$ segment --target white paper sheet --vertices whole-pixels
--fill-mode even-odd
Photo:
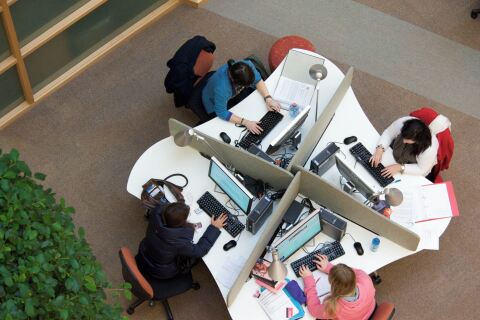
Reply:
[[[295,102],[298,106],[303,107],[307,106],[310,102],[313,95],[314,90],[314,86],[309,84],[290,79],[282,75],[280,78],[274,94],[274,99],[284,104],[289,105]]]
[[[295,314],[297,309],[293,303],[281,289],[278,293],[273,293],[268,290],[264,290],[259,297],[258,301],[263,309],[270,319],[276,319],[274,320],[283,319],[289,319],[286,315],[286,308],[293,308]]]
[[[321,297],[329,293],[331,289],[330,284],[328,280],[328,274],[326,274],[322,272],[315,272],[314,275],[316,282],[317,297]]]
[[[231,288],[233,284],[237,278],[246,261],[245,257],[238,255],[230,258],[225,261],[217,275],[218,281],[228,288]]]
[[[452,210],[448,194],[447,185],[445,184],[433,184],[431,185],[423,186],[419,188],[419,201],[421,205],[417,214],[416,221],[420,221],[434,219],[442,218],[452,216]]]

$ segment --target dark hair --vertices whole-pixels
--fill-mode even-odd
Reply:
[[[178,227],[193,227],[193,225],[187,222],[187,219],[190,211],[190,207],[184,203],[179,202],[175,202],[170,204],[166,206],[163,215],[165,224],[169,227],[173,228]]]
[[[420,154],[424,151],[431,146],[431,132],[427,125],[422,121],[418,119],[411,119],[406,121],[405,121],[401,130],[401,136],[403,139],[407,139],[415,141],[413,148],[413,154],[416,156]]]
[[[254,73],[250,66],[244,62],[236,62],[232,59],[229,59],[227,63],[228,65],[228,71],[234,85],[247,86],[252,85],[255,79]]]

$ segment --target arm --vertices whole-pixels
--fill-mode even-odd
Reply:
[[[423,152],[417,156],[417,164],[405,164],[405,169],[404,173],[411,175],[418,175],[425,176],[429,174],[435,164],[436,164],[438,147],[438,142],[432,140],[432,145]]]
[[[220,230],[212,225],[209,225],[206,230],[202,236],[196,244],[189,243],[179,249],[178,254],[184,256],[200,258],[206,255],[217,239],[220,234]]]
[[[274,111],[279,112],[280,110],[280,103],[276,101],[271,97],[267,88],[263,80],[257,81],[256,88],[264,99],[266,104],[269,111]]]
[[[310,314],[317,318],[326,319],[331,319],[332,317],[327,314],[325,310],[324,304],[321,303],[318,297],[318,294],[316,289],[316,285],[314,277],[310,273],[310,275],[303,278],[304,284],[304,288],[307,299],[307,307]],[[331,263],[328,263],[327,268],[324,270],[327,274],[333,266]]]

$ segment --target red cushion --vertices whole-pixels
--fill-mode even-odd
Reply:
[[[296,48],[308,50],[314,52],[316,50],[313,44],[308,40],[299,36],[292,35],[290,36],[286,36],[276,41],[272,46],[270,50],[268,59],[270,68],[272,72],[275,70],[288,53],[290,49]]]

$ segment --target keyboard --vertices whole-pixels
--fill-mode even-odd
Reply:
[[[300,277],[299,270],[302,265],[306,265],[312,272],[317,269],[315,262],[314,264],[315,255],[319,254],[320,255],[327,255],[329,262],[345,254],[344,250],[341,244],[337,241],[333,241],[333,242],[326,244],[319,249],[295,261],[290,264],[297,277]]]
[[[240,140],[239,146],[244,149],[248,149],[252,143],[256,145],[260,144],[264,137],[268,135],[275,126],[282,120],[283,116],[280,112],[268,111],[260,120],[260,127],[264,130],[259,134],[254,134],[250,132]]]
[[[212,195],[207,191],[197,200],[197,202],[202,210],[204,210],[209,216],[213,216],[216,218],[222,214],[222,213],[226,213],[228,217],[227,223],[224,228],[231,236],[235,238],[238,234],[242,232],[245,227],[245,225],[240,222],[237,217],[233,215]]]
[[[369,161],[372,155],[365,147],[360,141],[352,147],[350,149],[351,154],[355,157],[357,161],[361,163],[361,164],[376,180],[382,187],[386,187],[389,184],[394,181],[393,177],[388,178],[381,175],[381,171],[385,168],[380,162],[376,168],[372,166]]]

